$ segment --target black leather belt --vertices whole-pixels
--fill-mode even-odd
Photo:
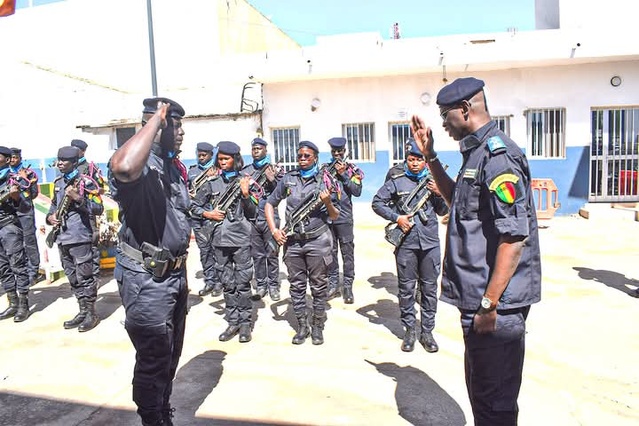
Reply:
[[[328,225],[324,224],[318,228],[307,232],[301,233],[296,233],[292,234],[289,238],[296,241],[303,240],[309,240],[317,237],[328,230]]]
[[[123,254],[140,264],[143,268],[151,273],[156,277],[161,278],[165,276],[167,272],[183,269],[186,265],[187,253],[176,257],[171,256],[168,250],[159,248],[147,243],[143,243],[142,250],[136,249],[125,242],[120,242],[119,247]]]

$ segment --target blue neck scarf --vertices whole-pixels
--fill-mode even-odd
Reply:
[[[79,173],[80,172],[76,169],[74,169],[74,170],[68,173],[66,173],[63,175],[65,182],[67,182],[72,179],[76,177]]]
[[[301,168],[300,169],[299,168],[301,177],[306,179],[312,177],[314,177],[319,171],[319,167],[317,163],[316,162],[313,166],[306,170]]]
[[[266,156],[265,157],[259,160],[255,160],[254,159],[253,164],[256,169],[259,169],[269,163],[269,158],[270,157]]]
[[[84,157],[80,157],[78,160],[78,164],[82,164],[82,163],[86,162],[86,158],[83,156]]]
[[[166,155],[168,159],[172,159],[175,158],[176,154],[176,152],[174,151],[167,151]]]
[[[204,170],[210,167],[214,164],[215,158],[211,158],[206,164],[202,165],[198,164],[198,166],[200,170]]]
[[[408,177],[417,178],[415,179],[420,180],[425,177],[429,174],[429,171],[427,167],[424,167],[418,174],[414,173],[409,170],[407,165],[405,163],[404,167],[405,175]]]
[[[4,168],[0,169],[0,180],[4,180],[7,176],[11,169],[9,166],[5,166]]]
[[[238,172],[234,170],[230,171],[222,171],[222,176],[223,176],[225,181],[229,181],[232,178],[238,175]]]
[[[9,166],[12,173],[16,173],[23,168],[22,165],[22,161],[15,166]]]

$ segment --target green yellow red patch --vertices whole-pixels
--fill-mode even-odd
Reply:
[[[506,173],[498,176],[493,180],[489,187],[490,191],[494,192],[497,197],[503,202],[512,205],[517,198],[517,184],[519,180],[519,177],[511,173]]]

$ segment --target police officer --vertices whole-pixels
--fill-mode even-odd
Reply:
[[[29,317],[29,278],[27,261],[24,250],[22,229],[17,215],[18,211],[26,213],[30,207],[12,176],[9,164],[12,152],[9,148],[0,145],[0,280],[7,295],[9,305],[4,311],[0,312],[0,320],[4,319],[13,318],[14,322],[23,322]]]
[[[250,176],[255,180],[262,181],[258,206],[255,216],[250,219],[252,225],[251,238],[251,253],[253,260],[256,285],[256,298],[261,299],[268,293],[272,301],[280,301],[279,264],[279,247],[275,250],[270,250],[268,244],[272,237],[265,218],[264,209],[267,197],[272,193],[278,182],[283,176],[283,170],[271,164],[267,151],[267,142],[261,138],[253,138],[251,145],[251,154],[254,161],[245,167],[241,172]],[[278,211],[275,210],[274,215],[276,226],[279,227],[280,221]]]
[[[440,270],[441,259],[437,215],[445,215],[448,210],[444,200],[433,192],[434,186],[423,156],[416,143],[412,142],[406,158],[406,165],[403,176],[395,176],[385,182],[373,198],[372,208],[379,216],[396,224],[404,234],[403,239],[396,248],[395,253],[398,281],[398,294],[401,321],[406,330],[401,347],[402,351],[409,352],[413,350],[416,339],[416,282],[419,286],[421,313],[421,330],[419,341],[428,352],[437,352],[438,346],[432,334],[435,324],[435,318],[437,307],[437,280]],[[424,204],[414,212],[403,211],[399,206],[407,204],[410,209],[420,204]],[[416,189],[420,183],[425,184],[420,190]]]
[[[77,166],[79,151],[76,147],[67,146],[59,149],[57,165],[61,174],[54,182],[54,193],[46,219],[47,223],[53,226],[51,241],[57,243],[63,268],[79,305],[79,312],[73,319],[63,322],[64,329],[78,328],[80,332],[89,331],[98,325],[99,319],[95,312],[95,302],[97,298],[97,278],[94,272],[93,231],[90,220],[104,211],[98,188],[93,180],[79,173]]]
[[[411,147],[411,143],[415,142],[413,138],[408,138],[405,144],[403,153],[404,161],[396,164],[391,167],[388,171],[385,177],[384,182],[385,182],[392,178],[397,177],[403,176],[405,174],[406,160],[406,154],[410,151]]]
[[[203,231],[203,225],[206,230],[210,224],[207,220],[196,216],[192,216],[191,223],[196,243],[199,249],[201,265],[202,265],[205,285],[198,293],[201,297],[210,294],[216,297],[222,294],[222,284],[217,274],[215,267],[215,261],[214,252],[211,242],[212,235],[208,232]],[[219,174],[213,156],[214,146],[207,142],[199,142],[196,147],[198,160],[198,163],[190,167],[188,171],[189,191],[192,199],[208,180],[215,178]]]
[[[133,400],[144,425],[172,425],[173,410],[170,405],[172,386],[183,345],[188,293],[186,259],[190,238],[188,215],[190,200],[186,183],[186,170],[176,157],[177,149],[183,138],[182,119],[186,111],[177,103],[165,97],[144,99],[143,128],[115,152],[110,161],[109,183],[114,199],[120,204],[121,227],[119,235],[120,240],[114,273],[126,313],[125,327],[136,351],[136,361],[133,378]]]
[[[332,157],[331,162],[328,166],[333,173],[339,186],[338,207],[341,215],[335,220],[328,221],[333,240],[332,262],[328,272],[329,283],[327,299],[339,294],[339,271],[338,248],[341,252],[343,267],[343,299],[346,304],[354,304],[353,286],[355,269],[354,262],[354,230],[352,197],[360,197],[362,190],[362,182],[365,174],[355,165],[345,161],[346,145],[346,139],[342,137],[334,137],[328,140]]]
[[[85,141],[78,139],[73,139],[70,144],[79,150],[79,157],[77,167],[79,173],[92,178],[99,189],[100,194],[104,194],[106,184],[105,180],[99,167],[94,163],[86,159],[85,155],[88,145]],[[100,272],[100,252],[98,248],[100,230],[96,215],[92,215],[91,219],[91,223],[93,234],[92,246],[93,258],[93,272],[95,277],[98,277]]]
[[[225,304],[225,318],[229,325],[219,337],[219,341],[229,341],[239,332],[239,341],[243,343],[251,341],[251,317],[252,311],[250,279],[253,273],[250,246],[247,242],[251,234],[251,226],[247,218],[254,217],[256,205],[250,197],[249,190],[250,177],[239,175],[244,166],[239,145],[230,141],[221,141],[217,145],[216,165],[220,171],[220,175],[211,181],[207,182],[193,200],[192,212],[194,216],[212,221],[215,225],[211,242],[213,247],[217,273],[223,285]]]
[[[471,77],[458,79],[443,88],[437,97],[444,128],[451,137],[459,142],[463,163],[455,182],[446,174],[435,151],[432,132],[419,117],[413,116],[411,124],[413,134],[427,160],[440,192],[450,206],[450,213],[443,270],[441,300],[459,307],[465,344],[466,383],[476,425],[513,425],[517,423],[518,408],[517,399],[521,384],[525,345],[525,321],[532,304],[540,301],[541,285],[541,272],[537,220],[530,183],[531,175],[526,158],[521,149],[491,121],[483,89],[484,81]]]
[[[333,182],[328,181],[325,173],[320,173],[318,162],[318,147],[310,141],[301,141],[297,149],[298,168],[286,173],[273,192],[268,198],[265,207],[265,216],[272,235],[279,245],[284,245],[283,260],[287,267],[290,294],[295,314],[300,325],[292,341],[293,344],[302,344],[311,333],[313,345],[321,345],[324,341],[323,330],[326,319],[327,273],[331,261],[332,239],[328,225],[328,219],[334,220],[339,217],[339,211],[332,201]],[[293,212],[308,199],[318,200],[322,201],[297,228],[291,230],[292,234],[287,237],[285,230],[277,228],[274,211],[282,200],[286,198],[286,216],[289,220]],[[310,331],[306,309],[306,292],[308,282],[313,300],[313,319]]]
[[[21,148],[11,148],[12,153],[10,161],[11,174],[15,174],[24,198],[31,208],[25,213],[17,212],[18,217],[23,230],[24,247],[28,262],[29,278],[30,283],[33,284],[45,279],[45,274],[39,272],[40,262],[40,255],[36,237],[35,214],[33,200],[39,195],[38,177],[34,170],[29,167],[25,167],[22,162]]]

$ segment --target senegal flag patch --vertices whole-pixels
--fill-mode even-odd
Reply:
[[[490,191],[495,193],[498,198],[503,202],[512,205],[518,196],[518,188],[517,184],[519,180],[519,177],[511,173],[506,173],[498,176],[493,180],[489,187]]]

